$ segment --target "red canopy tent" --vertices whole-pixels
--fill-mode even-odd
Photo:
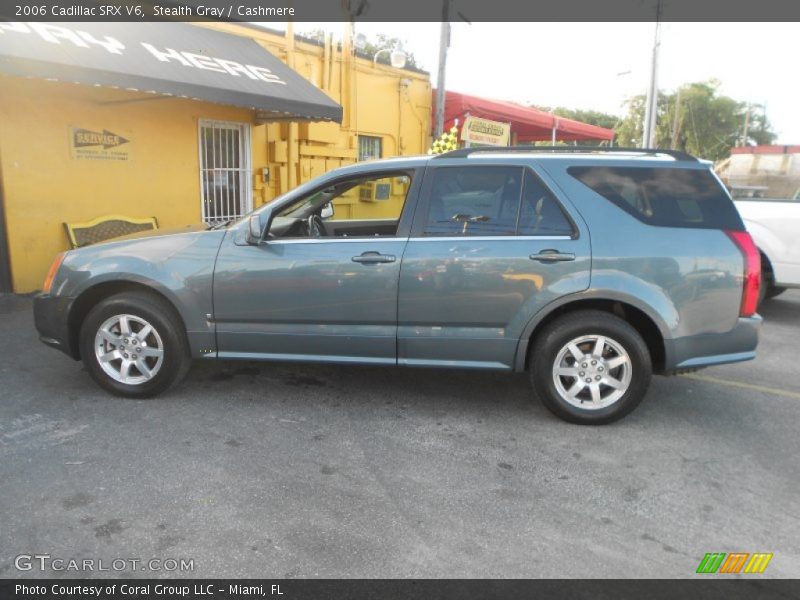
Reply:
[[[460,127],[468,115],[511,124],[512,139],[517,142],[548,141],[555,139],[559,141],[602,140],[612,140],[614,136],[613,130],[553,115],[542,110],[505,101],[492,100],[449,91],[445,92],[445,131],[449,130],[457,119]],[[434,101],[433,111],[435,123],[435,105],[436,91],[433,89]]]

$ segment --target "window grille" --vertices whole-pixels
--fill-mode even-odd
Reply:
[[[382,138],[380,137],[358,135],[358,161],[364,161],[382,158]]]
[[[201,120],[199,126],[199,134],[202,220],[211,225],[239,218],[252,210],[250,128],[249,124],[206,120]]]

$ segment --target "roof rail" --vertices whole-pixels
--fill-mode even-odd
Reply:
[[[505,147],[493,146],[480,146],[478,147],[463,148],[436,155],[432,158],[462,158],[478,152],[503,153],[616,153],[661,154],[671,156],[677,161],[692,161],[697,162],[697,158],[687,153],[681,151],[665,149],[588,146],[509,146]]]

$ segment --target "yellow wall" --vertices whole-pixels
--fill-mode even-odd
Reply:
[[[106,214],[119,214],[138,217],[156,216],[161,227],[180,227],[201,222],[201,211],[198,144],[198,119],[205,118],[245,122],[253,122],[252,111],[186,100],[156,97],[142,101],[140,96],[126,92],[20,78],[0,77],[0,159],[14,292],[26,292],[39,289],[50,262],[56,254],[69,246],[62,222],[84,221]],[[105,129],[130,139],[128,161],[104,161],[71,158],[70,127],[79,127],[99,131]],[[261,129],[261,144],[254,143],[254,164],[266,161],[266,144],[264,126],[253,129],[257,140]]]
[[[63,222],[85,221],[108,213],[140,217],[156,216],[162,229],[201,223],[201,201],[198,147],[198,119],[210,119],[252,123],[253,206],[257,206],[311,178],[356,160],[358,134],[382,136],[384,157],[425,153],[429,144],[431,91],[428,75],[381,66],[344,54],[332,43],[326,48],[299,42],[288,52],[285,37],[231,24],[213,24],[214,28],[256,38],[262,45],[302,74],[345,108],[344,125],[325,123],[260,123],[254,111],[202,102],[146,95],[133,92],[5,76],[0,76],[0,183],[3,187],[14,292],[38,290],[53,256],[68,247]],[[72,158],[69,141],[71,127],[110,131],[130,139],[128,161],[103,161]],[[378,218],[398,214],[398,197],[389,202],[353,202],[346,214],[338,208],[336,218]],[[270,182],[261,183],[261,168],[270,167]]]
[[[294,124],[297,134],[291,135],[289,124],[269,124],[268,129],[270,169],[273,174],[265,196],[269,200],[294,186],[335,168],[357,161],[358,135],[382,137],[383,157],[424,154],[430,146],[431,84],[427,73],[396,69],[354,56],[333,39],[326,40],[322,46],[295,39],[294,43],[285,36],[257,28],[228,23],[204,23],[199,25],[254,39],[345,108],[343,124],[319,123]],[[402,197],[394,196],[389,202],[354,202],[347,213],[337,208],[336,218],[386,218],[398,215]],[[342,24],[343,32],[335,37],[341,38],[347,34]]]

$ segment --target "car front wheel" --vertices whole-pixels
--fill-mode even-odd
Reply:
[[[180,319],[171,306],[158,297],[141,293],[123,293],[108,298],[102,301],[91,310],[82,324],[80,335],[80,348],[83,361],[92,378],[104,389],[117,395],[134,398],[144,398],[151,397],[163,391],[183,377],[190,363],[190,354]]]
[[[639,333],[625,321],[609,312],[587,310],[567,314],[550,323],[537,336],[532,349],[530,371],[532,385],[545,406],[558,417],[576,424],[605,424],[618,420],[632,411],[642,400],[648,388],[652,372],[651,358],[647,346]]]

